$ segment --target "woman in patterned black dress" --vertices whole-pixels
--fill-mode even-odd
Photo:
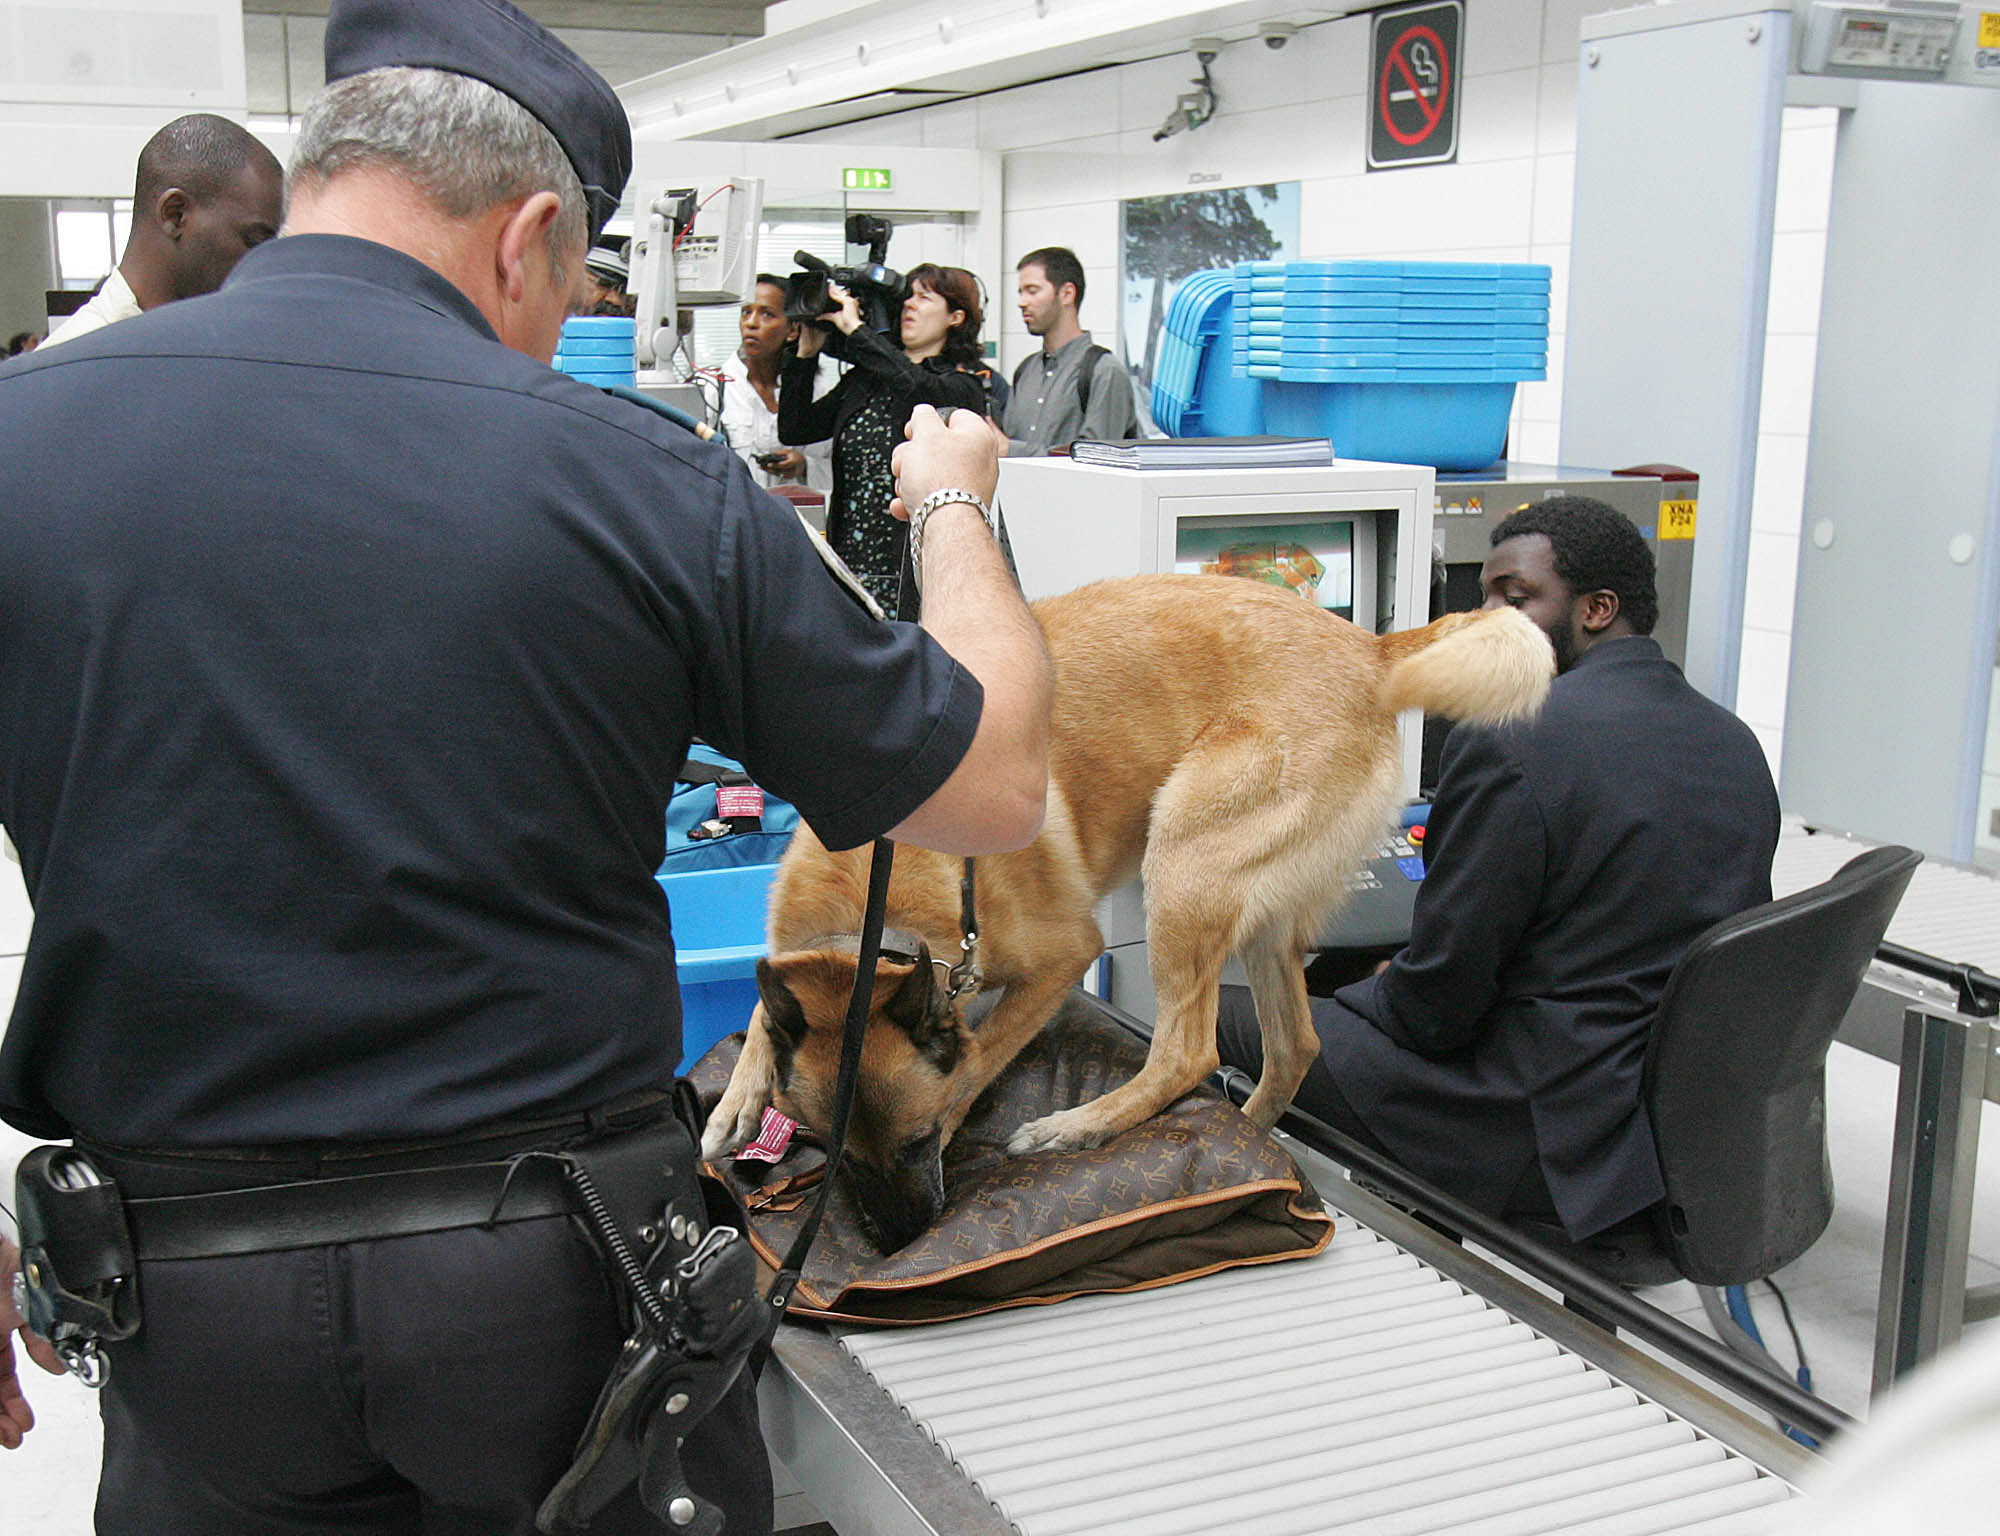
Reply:
[[[828,286],[839,307],[821,323],[802,326],[796,356],[785,364],[779,393],[778,434],[781,442],[795,446],[832,438],[833,486],[827,521],[827,540],[887,612],[893,615],[908,525],[888,511],[894,494],[891,456],[916,404],[959,407],[988,413],[984,384],[969,368],[978,364],[981,315],[976,281],[968,271],[925,265],[910,272],[911,293],[900,316],[900,348],[863,325],[856,300],[836,283]],[[820,345],[851,365],[839,384],[816,400],[811,397],[813,370]]]

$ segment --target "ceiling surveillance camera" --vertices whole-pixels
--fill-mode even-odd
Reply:
[[[1196,89],[1179,94],[1174,109],[1153,136],[1154,143],[1200,127],[1216,115],[1217,105],[1210,68],[1225,44],[1219,39],[1200,37],[1191,40],[1189,47],[1198,60],[1201,74],[1189,83]]]
[[[1260,23],[1258,31],[1267,48],[1274,50],[1283,49],[1297,33],[1297,27],[1291,23],[1273,21]]]
[[[1181,133],[1200,127],[1212,114],[1212,101],[1206,92],[1196,91],[1182,94],[1178,99],[1176,106],[1153,136],[1153,141],[1158,142]]]

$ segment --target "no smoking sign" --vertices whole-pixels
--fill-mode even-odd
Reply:
[[[1450,162],[1455,160],[1460,89],[1463,0],[1430,0],[1426,3],[1379,12],[1375,15],[1368,106],[1370,120],[1368,169],[1373,170]]]

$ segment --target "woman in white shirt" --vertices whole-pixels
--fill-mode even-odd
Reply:
[[[741,307],[739,365],[725,374],[721,419],[731,447],[743,458],[759,485],[802,484],[826,494],[831,488],[831,443],[825,441],[801,448],[782,445],[777,436],[778,385],[787,349],[796,339],[799,327],[784,316],[785,287],[782,279],[761,273],[752,294]],[[835,386],[839,371],[830,359],[819,361],[812,397],[819,398]]]

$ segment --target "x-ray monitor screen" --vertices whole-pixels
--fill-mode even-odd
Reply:
[[[1349,620],[1373,625],[1372,603],[1362,603],[1371,612],[1357,616],[1357,524],[1352,515],[1332,517],[1181,518],[1176,526],[1174,571],[1181,573],[1223,575],[1255,581],[1293,591],[1306,601]]]

